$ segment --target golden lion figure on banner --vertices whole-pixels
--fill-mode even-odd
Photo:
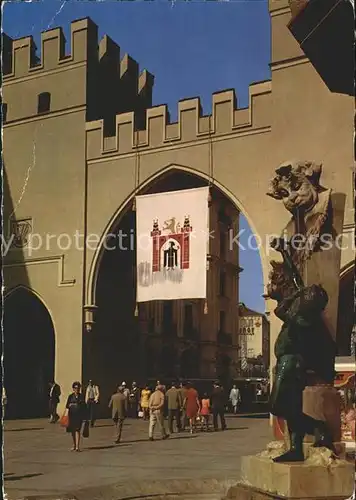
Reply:
[[[164,225],[162,228],[163,232],[164,231],[168,230],[171,234],[175,234],[176,232],[176,219],[177,218],[173,217],[169,219],[168,218],[165,222],[164,220]]]

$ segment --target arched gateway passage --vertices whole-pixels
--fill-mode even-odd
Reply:
[[[109,249],[101,249],[101,253],[89,282],[89,287],[93,292],[88,301],[97,306],[94,330],[87,337],[89,355],[85,364],[87,377],[95,379],[102,388],[103,399],[122,381],[130,382],[135,380],[142,384],[146,381],[159,378],[168,382],[174,377],[197,379],[206,376],[210,368],[209,377],[218,376],[216,369],[216,359],[219,354],[218,332],[223,333],[227,349],[231,349],[231,357],[236,360],[232,350],[238,351],[238,346],[233,340],[233,321],[229,318],[237,314],[238,249],[236,244],[236,264],[235,274],[227,275],[230,271],[221,267],[220,279],[216,277],[217,297],[221,297],[221,304],[225,303],[223,297],[231,292],[236,313],[216,311],[217,324],[209,339],[203,342],[205,350],[202,354],[201,332],[205,329],[203,310],[204,306],[203,301],[167,301],[162,304],[151,302],[138,307],[138,315],[135,315],[136,297],[136,286],[135,282],[136,264],[135,237],[136,216],[131,199],[118,216],[109,230],[110,234],[115,234]],[[169,169],[143,189],[138,194],[147,194],[202,187],[208,185],[208,180],[186,171],[178,169]],[[238,215],[240,210],[223,192],[213,186],[211,190],[213,201],[217,206],[215,214],[219,231],[216,252],[220,256],[227,251],[228,225],[226,216],[230,209]],[[194,358],[187,356],[187,352],[197,353]]]
[[[4,306],[4,381],[7,397],[6,418],[31,418],[48,416],[48,384],[54,379],[55,359],[55,334],[53,324],[49,312],[41,300],[29,289],[18,287],[5,297]]]

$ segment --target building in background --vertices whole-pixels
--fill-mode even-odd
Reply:
[[[239,335],[240,357],[240,378],[268,378],[269,363],[270,355],[269,322],[266,315],[253,310],[247,307],[244,303],[240,303],[238,307],[239,315]]]

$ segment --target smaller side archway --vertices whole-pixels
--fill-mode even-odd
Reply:
[[[3,319],[4,333],[4,385],[7,396],[6,418],[35,418],[48,416],[48,395],[49,383],[54,380],[55,364],[55,334],[53,322],[49,312],[43,302],[34,291],[23,286],[19,286],[9,292],[4,301],[4,315]]]

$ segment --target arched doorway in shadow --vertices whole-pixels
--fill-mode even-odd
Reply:
[[[338,315],[337,338],[337,348],[339,356],[351,356],[351,342],[352,330],[354,322],[354,287],[355,269],[353,266],[347,273],[343,275],[340,281]]]
[[[55,360],[55,330],[49,312],[41,300],[30,289],[20,287],[9,293],[4,302],[4,384],[7,396],[6,418],[32,418],[48,416],[48,383],[54,380]]]

